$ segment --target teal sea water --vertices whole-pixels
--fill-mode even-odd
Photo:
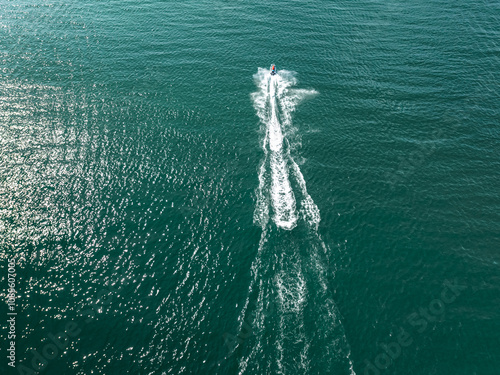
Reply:
[[[0,369],[2,374],[319,374],[492,375],[500,373],[500,2],[468,0],[374,1],[142,1],[1,1],[0,11],[0,293],[7,302],[8,259],[16,259],[16,369],[8,365],[7,303],[0,308]],[[271,63],[277,64],[278,75],[268,74]]]

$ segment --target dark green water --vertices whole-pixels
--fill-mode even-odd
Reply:
[[[0,5],[0,217],[1,294],[7,302],[7,259],[16,258],[16,369],[8,366],[7,304],[1,304],[1,374],[84,374],[436,374],[491,375],[500,373],[500,3],[496,1],[319,1],[164,1],[50,2],[1,0]],[[274,62],[279,74],[272,79],[267,71]]]

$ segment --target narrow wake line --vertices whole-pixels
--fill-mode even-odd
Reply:
[[[268,124],[269,145],[271,156],[270,162],[271,174],[271,198],[273,209],[275,214],[273,218],[275,222],[279,227],[290,230],[296,226],[297,218],[295,197],[290,183],[288,170],[283,147],[284,138],[281,126],[277,116],[276,99],[276,89],[279,84],[279,76],[271,76],[270,81],[269,100],[271,112]]]
[[[300,187],[304,198],[301,203],[302,207],[301,209],[303,214],[303,217],[314,230],[317,231],[321,219],[320,216],[320,212],[313,200],[310,196],[307,191],[306,184],[303,176],[297,163],[292,159],[291,160],[293,169],[295,176],[298,181]]]
[[[266,164],[268,159],[268,155],[266,147],[267,141],[267,134],[265,135],[263,147],[265,151],[265,155],[260,167],[258,176],[259,180],[259,184],[256,192],[257,200],[253,218],[254,224],[261,226],[264,229],[267,224],[269,217],[269,203],[266,197],[265,186],[266,188],[266,178],[265,174],[266,170]]]

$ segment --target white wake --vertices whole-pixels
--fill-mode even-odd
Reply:
[[[263,228],[257,253],[251,267],[251,278],[248,294],[239,317],[238,328],[239,341],[231,353],[238,353],[238,374],[267,373],[302,375],[321,373],[333,373],[355,375],[350,357],[350,350],[338,311],[328,286],[328,275],[335,271],[328,267],[327,255],[330,251],[317,231],[320,220],[320,211],[307,191],[304,176],[291,154],[298,131],[292,124],[292,116],[297,106],[304,98],[318,94],[313,90],[295,89],[296,81],[292,72],[282,71],[272,77],[267,69],[259,69],[254,78],[259,90],[252,95],[253,102],[261,123],[263,156],[258,171],[259,184],[256,190],[257,201],[254,213],[254,222]],[[273,228],[272,221],[278,229]]]
[[[262,144],[264,155],[259,172],[259,186],[257,190],[257,203],[253,221],[262,226],[267,220],[271,206],[273,215],[272,219],[278,227],[289,230],[294,229],[300,216],[316,229],[320,220],[319,210],[310,196],[307,192],[306,183],[298,165],[290,154],[290,140],[286,138],[286,133],[293,133],[292,115],[298,103],[307,97],[317,94],[316,90],[292,89],[296,82],[292,72],[280,71],[278,75],[271,76],[268,70],[260,68],[254,77],[259,90],[252,95],[255,108],[262,124],[265,135]],[[293,190],[290,175],[295,178],[295,184],[299,187],[300,211],[297,211],[296,195]]]

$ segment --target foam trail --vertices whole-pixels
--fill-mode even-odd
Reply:
[[[297,104],[306,97],[317,93],[313,90],[290,90],[291,86],[295,84],[296,80],[290,72],[282,71],[279,75],[271,76],[267,70],[260,69],[255,76],[259,91],[253,94],[254,106],[264,128],[265,136],[262,145],[265,155],[259,171],[259,186],[257,190],[257,205],[254,215],[254,222],[260,223],[263,217],[269,214],[269,208],[265,206],[270,202],[273,210],[273,220],[278,227],[289,230],[296,227],[298,216],[295,196],[289,176],[289,170],[291,166],[302,193],[301,210],[305,219],[316,227],[319,222],[319,211],[309,195],[305,187],[305,181],[298,166],[290,155],[290,150],[285,145],[284,127],[291,127],[291,116]],[[267,185],[267,177],[270,181],[270,186]]]
[[[273,209],[275,214],[273,218],[277,226],[286,229],[294,229],[297,219],[295,198],[292,189],[288,174],[288,170],[283,149],[283,134],[280,123],[277,116],[276,105],[276,87],[279,82],[276,75],[270,78],[270,85],[269,96],[271,112],[270,118],[268,124],[268,132],[270,153],[271,183],[271,197]]]
[[[292,115],[297,105],[306,98],[318,94],[313,90],[299,90],[292,87],[297,83],[292,72],[282,71],[272,77],[267,69],[260,69],[254,77],[259,90],[252,95],[255,108],[261,123],[263,157],[258,169],[259,184],[256,190],[256,204],[253,220],[262,230],[257,253],[251,267],[251,278],[248,294],[238,320],[239,337],[244,339],[231,353],[238,353],[238,374],[268,373],[287,374],[335,373],[355,375],[350,357],[350,351],[337,308],[328,286],[328,276],[332,271],[326,259],[329,250],[317,231],[320,220],[320,211],[307,191],[306,182],[298,164],[293,160],[292,151],[297,142],[298,133],[292,124]],[[298,213],[295,205],[301,205]]]
[[[259,183],[256,193],[257,200],[253,218],[254,224],[261,226],[264,229],[267,224],[269,217],[269,203],[267,197],[266,190],[267,180],[265,172],[266,172],[266,166],[268,159],[268,155],[266,146],[268,137],[267,138],[267,132],[263,142],[263,147],[265,151],[265,156],[260,166],[258,175]]]
[[[279,317],[279,336],[276,343],[278,350],[277,364],[280,374],[287,373],[287,368],[293,367],[296,373],[309,374],[309,339],[307,335],[304,319],[304,307],[307,301],[307,287],[303,271],[303,265],[297,253],[288,254],[283,253],[280,262],[281,271],[276,275],[275,282],[278,297]],[[294,354],[299,352],[299,356]]]
[[[295,176],[302,191],[303,199],[301,202],[301,211],[304,218],[313,229],[317,231],[319,224],[320,220],[320,212],[317,206],[313,200],[310,196],[307,191],[306,184],[303,176],[297,163],[291,158],[291,162]]]

